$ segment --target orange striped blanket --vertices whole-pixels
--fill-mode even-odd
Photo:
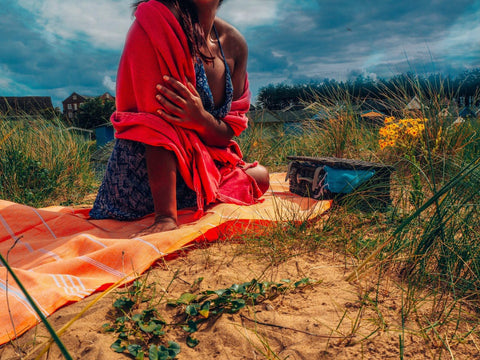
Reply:
[[[129,222],[110,220],[92,220],[88,218],[88,209],[76,209],[65,207],[53,207],[38,209],[6,201],[0,200],[0,253],[4,256],[43,313],[47,316],[68,303],[75,302],[97,291],[101,291],[125,277],[130,280],[144,272],[161,258],[178,250],[195,241],[210,241],[227,238],[231,235],[255,230],[255,226],[277,221],[292,220],[307,220],[319,216],[331,206],[329,201],[320,202],[288,193],[288,184],[283,181],[284,174],[272,174],[271,179],[271,189],[264,197],[264,202],[249,206],[242,206],[230,204],[218,204],[208,208],[202,218],[194,220],[194,211],[184,211],[179,214],[180,229],[129,239],[129,234],[136,233],[148,226],[152,221],[151,217]],[[18,286],[2,264],[0,270],[0,346],[38,324],[39,319]]]

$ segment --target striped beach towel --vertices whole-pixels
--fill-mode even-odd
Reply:
[[[331,206],[330,201],[318,201],[289,193],[288,184],[284,182],[285,174],[271,174],[271,190],[264,195],[265,201],[249,206],[229,204],[218,204],[206,209],[205,216],[195,220],[195,210],[179,212],[180,229],[130,239],[130,234],[139,232],[151,224],[154,219],[150,216],[137,221],[127,222],[112,220],[91,220],[88,216],[89,209],[78,209],[66,207],[53,207],[38,209],[6,201],[0,200],[0,251],[46,317],[62,306],[78,301],[95,292],[103,290],[121,279],[133,280],[164,256],[175,252],[196,241],[210,241],[225,239],[234,234],[250,232],[274,221],[308,220],[319,216]],[[0,346],[38,324],[39,318],[13,278],[7,274],[4,264],[0,268]]]

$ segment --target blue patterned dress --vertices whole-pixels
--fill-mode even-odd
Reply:
[[[111,218],[121,220],[131,220],[139,218],[154,212],[153,199],[149,184],[145,156],[145,145],[139,142],[121,139],[116,139],[113,151],[109,159],[104,178],[89,216],[94,219],[104,219]],[[233,98],[233,88],[230,71],[219,40],[218,41],[226,70],[226,79],[225,102],[219,107],[215,107],[213,96],[209,86],[203,63],[199,58],[195,63],[196,88],[202,100],[204,108],[215,117],[220,119],[225,117],[229,112]],[[177,172],[177,208],[180,209],[192,207],[196,207],[196,193],[186,185],[182,177]],[[218,40],[218,34],[214,26],[215,32]]]

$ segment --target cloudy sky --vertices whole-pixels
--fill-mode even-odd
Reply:
[[[440,72],[454,75],[467,69],[480,67],[480,0],[383,0],[354,1],[350,0],[225,0],[219,15],[237,27],[245,35],[250,51],[248,68],[252,91],[255,96],[260,87],[273,83],[293,83],[325,79],[347,80],[362,74],[366,76],[387,78],[408,71],[419,73]],[[0,19],[0,96],[51,96],[55,106],[61,106],[61,101],[74,92],[87,95],[99,95],[107,91],[114,94],[117,68],[126,33],[133,19],[130,7],[132,0],[0,0],[2,15]]]

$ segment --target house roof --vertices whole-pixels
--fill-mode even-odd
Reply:
[[[54,110],[52,103],[51,97],[41,96],[28,96],[24,97],[0,97],[0,113],[6,115],[37,115],[41,113],[49,112],[53,112]]]
[[[475,117],[476,115],[474,111],[467,106],[468,107],[464,107],[459,113],[459,116],[464,118],[469,117]]]
[[[382,112],[375,110],[366,110],[368,111],[363,111],[360,116],[363,117],[385,117],[385,113],[384,115]]]
[[[115,100],[115,96],[112,95],[108,92],[106,92],[99,96],[102,99],[109,99],[113,101]]]
[[[86,100],[94,97],[91,96],[83,95],[73,92],[72,94],[62,101],[63,104],[74,97],[72,96],[76,96],[75,95],[79,98],[82,98],[79,100]]]
[[[72,126],[67,128],[64,130],[72,131],[76,131],[81,132],[93,134],[92,133],[95,131],[88,129],[83,128]]]
[[[406,106],[405,109],[408,110],[419,110],[422,108],[422,104],[416,95],[415,95]]]

